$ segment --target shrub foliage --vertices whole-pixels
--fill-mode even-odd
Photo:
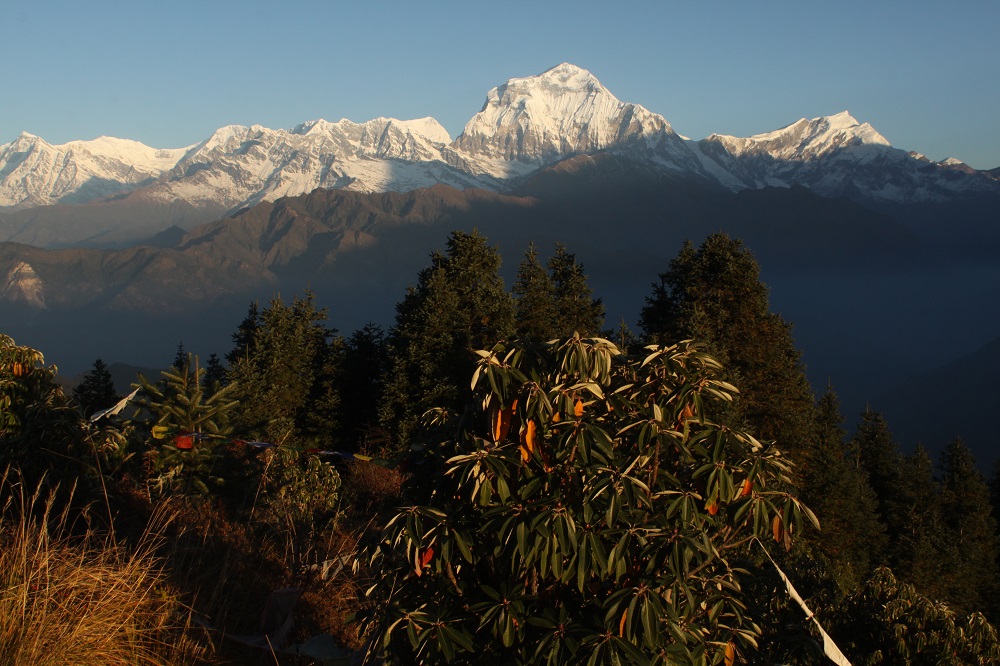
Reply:
[[[441,465],[443,474],[414,473],[408,489],[413,505],[401,509],[355,563],[372,571],[369,605],[359,615],[373,635],[372,649],[392,663],[433,663],[481,656],[493,663],[732,663],[735,654],[753,645],[760,629],[744,611],[737,557],[754,537],[773,539],[786,546],[809,511],[785,490],[789,469],[776,448],[759,443],[751,434],[714,423],[712,413],[732,399],[737,389],[718,378],[720,364],[692,343],[647,348],[645,357],[626,357],[608,340],[573,337],[537,346],[515,343],[481,351],[472,383],[476,398],[461,414],[432,409],[422,434],[423,466]]]

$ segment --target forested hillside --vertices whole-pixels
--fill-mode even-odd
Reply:
[[[842,413],[835,385],[816,396],[808,381],[792,323],[773,310],[757,259],[741,241],[720,232],[684,246],[643,293],[638,330],[609,319],[572,242],[524,246],[508,286],[499,248],[478,232],[454,231],[399,296],[391,326],[342,331],[311,290],[248,305],[226,348],[190,350],[179,339],[172,366],[155,376],[138,375],[127,396],[116,390],[108,366],[100,357],[70,394],[39,351],[0,334],[0,450],[5,601],[0,602],[0,651],[35,664],[43,653],[65,663],[283,663],[457,663],[816,664],[839,655],[853,664],[991,664],[1000,660],[998,576],[1000,473],[990,478],[954,430],[934,457],[913,441],[901,446],[882,412]],[[121,580],[96,596],[83,582],[46,575],[67,561],[98,578]],[[927,376],[933,407],[962,415],[950,387]],[[97,607],[135,610],[126,617],[97,616]]]

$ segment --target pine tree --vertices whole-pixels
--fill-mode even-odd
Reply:
[[[536,249],[533,242],[529,247],[520,265],[512,291],[515,301],[516,336],[520,338],[538,342],[549,340],[557,336],[556,323],[557,316],[555,288],[549,274],[539,260]]]
[[[209,396],[202,389],[204,370],[200,368],[197,358],[188,354],[182,363],[162,372],[162,379],[154,384],[140,374],[138,379],[142,394],[137,403],[153,418],[147,425],[147,450],[154,488],[161,493],[179,492],[183,494],[205,496],[223,485],[224,449],[223,442],[232,431],[232,416],[236,403],[229,394],[232,387],[222,389]]]
[[[921,592],[937,598],[943,598],[946,592],[942,582],[945,542],[938,485],[934,478],[933,462],[925,448],[919,445],[913,454],[904,457],[896,456],[898,467],[894,474],[884,475],[884,483],[890,485],[887,500],[887,527],[891,540],[887,555],[887,562],[900,578],[916,586]],[[880,424],[875,429],[878,439],[887,440]]]
[[[107,364],[99,357],[94,363],[91,370],[85,374],[80,384],[73,389],[72,393],[84,414],[88,416],[100,410],[113,406],[120,398],[115,389],[113,378]]]
[[[230,367],[234,365],[242,358],[247,358],[253,349],[255,334],[261,323],[258,301],[250,303],[247,314],[232,337],[233,343],[233,349],[226,354],[225,358]]]
[[[474,361],[473,350],[490,346],[514,334],[515,320],[514,304],[499,273],[501,258],[497,249],[475,231],[471,234],[455,230],[447,241],[445,253],[434,252],[431,265],[419,273],[418,282],[397,306],[396,322],[390,333],[391,367],[385,383],[386,391],[380,410],[381,423],[397,436],[400,444],[405,446],[420,416],[432,406],[458,407],[466,402],[470,392],[467,379]]]
[[[983,611],[996,585],[997,524],[990,511],[990,493],[988,485],[977,467],[973,454],[959,437],[950,442],[941,455],[940,463],[941,477],[941,513],[944,530],[947,535],[943,571],[944,598],[959,611]]]
[[[818,402],[816,412],[816,433],[811,445],[804,453],[804,469],[801,476],[802,498],[821,520],[822,530],[812,537],[831,563],[832,571],[842,593],[852,592],[869,576],[874,567],[880,564],[886,548],[885,526],[878,520],[875,497],[865,474],[849,462],[845,441],[846,435],[837,397],[831,387]]]
[[[174,359],[171,365],[173,368],[181,371],[185,370],[186,364],[190,362],[190,357],[189,353],[185,351],[184,342],[180,341],[177,348]]]
[[[389,366],[388,347],[385,332],[377,325],[370,323],[355,332],[346,341],[339,385],[344,417],[343,429],[355,445],[366,439],[378,425],[378,404],[384,390],[383,382]]]
[[[889,528],[889,538],[894,541],[898,538],[900,530],[899,516],[894,512],[895,494],[899,486],[902,457],[882,414],[868,408],[861,414],[861,419],[851,443],[851,451],[856,467],[866,474],[875,495],[879,519]]]
[[[226,384],[226,379],[227,371],[216,353],[212,352],[210,355],[206,365],[203,377],[203,388],[210,395]]]
[[[605,310],[602,300],[594,297],[591,289],[588,284],[583,265],[576,262],[575,255],[567,251],[564,245],[557,243],[555,253],[548,263],[555,299],[555,333],[560,336],[571,336],[575,331],[583,337],[596,336],[600,334],[604,322]]]
[[[740,242],[724,234],[713,234],[696,250],[689,241],[685,244],[667,272],[662,274],[640,315],[640,325],[648,342],[667,345],[687,338],[701,341],[726,366],[726,380],[740,386],[739,415],[763,440],[776,440],[796,461],[812,435],[812,415],[814,399],[788,324],[779,315],[769,312],[768,289],[760,279],[760,268],[752,255]]]
[[[227,357],[237,360],[229,367],[228,380],[236,386],[232,396],[240,401],[235,413],[244,435],[262,438],[275,442],[299,441],[320,448],[327,448],[338,443],[340,426],[340,403],[337,382],[343,351],[343,341],[332,328],[326,327],[327,312],[316,308],[314,294],[307,292],[302,298],[296,297],[287,305],[278,296],[256,318],[253,326],[242,327],[233,340],[237,345]]]

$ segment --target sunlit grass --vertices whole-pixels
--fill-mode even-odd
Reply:
[[[137,542],[127,547],[112,536],[77,527],[86,524],[87,510],[69,510],[65,502],[56,503],[55,496],[42,485],[35,489],[26,488],[12,472],[0,475],[0,498],[4,498],[0,515],[0,664],[39,666],[77,664],[113,665],[189,663],[199,648],[185,636],[183,609],[176,594],[168,585],[159,559],[153,554],[159,539],[156,528],[147,529]]]

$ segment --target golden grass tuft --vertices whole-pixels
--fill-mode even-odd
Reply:
[[[148,529],[137,543],[127,548],[111,536],[74,528],[86,524],[86,511],[60,509],[42,484],[32,492],[9,472],[0,476],[0,605],[0,665],[64,666],[68,664],[123,665],[189,663],[196,660],[197,646],[187,646],[181,603],[168,584],[159,559],[153,554],[158,543],[157,530]]]

